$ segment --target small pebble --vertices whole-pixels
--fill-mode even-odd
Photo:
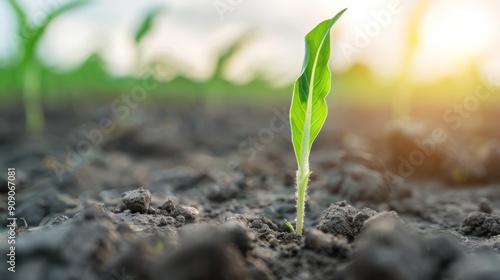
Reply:
[[[168,198],[166,202],[161,206],[160,205],[159,209],[167,211],[169,213],[173,212],[175,210],[175,206],[174,202],[172,198]]]
[[[126,209],[128,209],[132,212],[136,212],[140,213],[145,214],[147,213],[150,205],[151,199],[151,195],[150,191],[140,187],[139,189],[128,191],[122,194],[122,200],[124,204]]]

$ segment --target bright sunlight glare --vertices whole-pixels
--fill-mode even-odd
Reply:
[[[431,10],[423,22],[421,32],[423,47],[435,53],[450,56],[458,57],[462,59],[469,58],[474,55],[479,53],[488,47],[488,43],[492,39],[493,33],[494,21],[486,7],[472,4],[468,5],[461,4],[455,1],[453,5],[438,5]]]

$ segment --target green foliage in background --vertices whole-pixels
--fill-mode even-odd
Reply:
[[[7,61],[0,61],[0,109],[4,112],[18,112],[23,103],[26,111],[28,129],[33,133],[43,130],[42,99],[46,110],[68,110],[73,113],[76,109],[93,108],[98,104],[108,104],[125,94],[130,94],[134,87],[141,84],[152,75],[156,75],[158,85],[147,92],[148,96],[144,103],[157,104],[161,102],[189,103],[194,101],[203,103],[222,104],[229,102],[252,102],[261,105],[282,104],[289,99],[289,92],[294,89],[292,84],[276,86],[273,78],[264,74],[264,70],[248,69],[255,72],[253,79],[242,84],[227,79],[228,67],[233,61],[254,38],[254,32],[246,32],[219,50],[219,55],[215,59],[213,74],[206,79],[200,80],[189,77],[190,69],[189,63],[181,60],[174,52],[155,53],[156,57],[149,58],[145,62],[141,54],[148,39],[154,30],[160,16],[169,11],[156,6],[139,17],[136,27],[130,34],[130,42],[136,45],[136,65],[133,73],[125,76],[116,76],[111,73],[99,49],[74,69],[62,70],[44,65],[35,54],[39,42],[50,23],[62,14],[79,6],[87,1],[74,1],[47,13],[45,20],[39,24],[30,23],[24,10],[17,0],[7,0],[14,11],[18,22],[16,47],[19,51]],[[448,106],[453,103],[463,101],[464,97],[473,93],[481,75],[474,67],[454,76],[446,77],[431,84],[411,84],[409,90],[405,86],[410,77],[403,79],[399,76],[383,77],[367,65],[358,62],[346,71],[332,73],[332,78],[336,81],[331,88],[337,94],[326,99],[342,99],[349,103],[386,106],[402,91],[411,90],[413,94],[409,96],[408,102],[394,102],[395,107],[410,112],[408,106],[414,106],[418,102],[434,103]],[[495,94],[489,104],[499,101],[500,97]],[[161,72],[169,72],[167,78],[162,77]],[[49,61],[50,57],[43,60]]]

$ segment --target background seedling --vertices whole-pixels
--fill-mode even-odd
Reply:
[[[134,43],[136,47],[136,69],[140,75],[141,69],[142,57],[141,46],[144,39],[150,33],[154,26],[156,20],[164,11],[163,7],[158,6],[150,9],[142,19],[135,32],[134,37]]]
[[[24,9],[19,4],[17,0],[8,0],[7,2],[11,7],[15,13],[18,23],[18,28],[17,33],[19,41],[19,60],[22,76],[23,97],[24,103],[27,129],[29,133],[34,134],[41,133],[44,129],[44,119],[40,81],[41,80],[37,60],[35,53],[39,42],[50,23],[59,16],[87,2],[88,1],[72,1],[48,12],[46,18],[38,25],[34,25],[29,19]]]
[[[292,137],[292,141],[298,165],[298,170],[296,174],[297,194],[297,207],[296,226],[295,231],[298,235],[302,234],[304,218],[305,198],[308,180],[311,173],[309,166],[309,156],[312,144],[325,122],[328,110],[325,98],[328,94],[330,90],[331,75],[328,65],[330,53],[330,31],[332,27],[345,11],[344,9],[331,19],[323,21],[307,34],[305,38],[306,44],[306,48],[302,71],[294,86],[290,115]]]

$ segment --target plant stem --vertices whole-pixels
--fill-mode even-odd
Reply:
[[[305,165],[305,170],[301,170],[297,171],[297,205],[296,228],[296,235],[302,235],[304,218],[305,210],[305,199],[306,191],[310,173],[308,163],[306,167]]]
[[[30,134],[37,134],[41,133],[44,129],[44,117],[42,103],[41,99],[39,79],[36,67],[31,63],[27,63],[24,68],[23,87],[23,95],[24,103],[27,129]]]

